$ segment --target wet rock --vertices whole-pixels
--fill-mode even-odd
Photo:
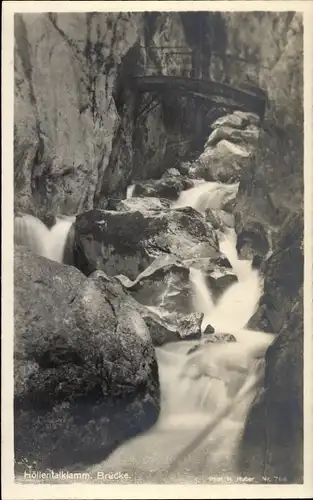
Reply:
[[[192,162],[190,161],[186,162],[181,162],[177,168],[179,171],[181,175],[183,175],[188,176],[190,171],[191,165],[192,167]]]
[[[194,346],[187,352],[187,355],[195,352],[199,350],[204,345],[208,343],[221,343],[232,342],[236,342],[236,338],[233,335],[225,333],[210,333],[210,335]]]
[[[293,214],[288,217],[282,227],[279,240],[276,243],[273,253],[263,264],[261,268],[264,275],[264,292],[260,302],[260,306],[258,310],[248,323],[250,327],[259,329],[275,333],[279,332],[287,315],[288,315],[295,300],[297,300],[298,294],[303,282],[303,268],[304,264],[303,241],[303,212],[301,211]]]
[[[266,232],[262,224],[255,222],[253,224],[252,220],[250,223],[246,225],[244,229],[238,234],[237,239],[236,249],[239,256],[244,259],[252,260],[256,255],[264,257],[267,255],[270,249],[270,246]]]
[[[211,292],[214,300],[217,301],[230,286],[238,281],[237,276],[231,272],[226,268],[226,269],[219,268],[212,273],[206,275],[206,279],[207,285]]]
[[[235,111],[234,111],[233,115],[237,116],[243,120],[244,122],[246,121],[252,125],[259,126],[260,124],[260,118],[257,114],[249,112],[239,111],[241,110],[237,110]]]
[[[303,295],[301,291],[289,312],[286,316],[276,340],[269,348],[266,355],[265,382],[265,390],[260,398],[252,407],[249,413],[241,447],[240,460],[240,468],[242,474],[254,476],[258,480],[262,481],[262,477],[266,476],[269,482],[276,483],[278,478],[284,478],[284,482],[291,484],[303,482]]]
[[[197,338],[201,335],[201,325],[203,314],[186,313],[189,311],[184,311],[166,310],[162,301],[158,301],[158,296],[153,294],[148,301],[146,297],[140,302],[142,295],[133,290],[141,281],[145,277],[153,279],[154,272],[158,275],[158,270],[162,270],[162,263],[156,261],[148,268],[133,282],[125,276],[121,275],[114,277],[109,277],[102,271],[97,271],[91,274],[89,279],[96,283],[97,287],[102,289],[103,285],[106,293],[110,293],[110,301],[113,302],[122,298],[127,307],[139,314],[149,329],[153,345],[160,346],[166,343]],[[149,297],[149,283],[144,283],[143,286]],[[169,303],[164,299],[165,305]],[[155,302],[154,297],[157,297]]]
[[[201,326],[203,318],[203,313],[190,313],[192,314],[182,316],[178,322],[178,329],[180,333],[181,338],[187,340],[192,340],[196,339],[201,338]]]
[[[189,278],[189,269],[181,263],[173,256],[165,255],[155,259],[150,266],[145,269],[134,281],[129,280],[125,277],[117,276],[126,288],[131,292],[133,297],[139,302],[145,305],[152,306],[161,310],[165,313],[183,313],[192,312],[191,301],[191,296]]]
[[[249,122],[246,117],[233,113],[233,114],[228,115],[218,118],[211,126],[212,129],[215,129],[224,126],[242,129],[246,126]]]
[[[212,259],[212,263],[215,264],[220,267],[231,268],[233,268],[232,267],[227,257],[226,257],[222,255],[222,256],[216,259]]]
[[[191,179],[185,178],[181,176],[170,176],[156,180],[150,180],[138,182],[134,182],[135,186],[133,193],[133,197],[150,197],[148,196],[163,198],[174,201],[176,200],[181,191],[193,187],[193,183]]]
[[[146,324],[149,329],[150,335],[154,346],[159,347],[167,343],[182,340],[176,328],[171,328],[157,315],[151,314],[147,309],[146,314],[143,313],[144,320]]]
[[[159,391],[157,362],[148,329],[139,314],[128,306],[116,288],[110,289],[109,282],[100,289],[93,280],[88,279],[74,267],[60,265],[17,248],[15,255],[15,333],[14,341],[15,431],[15,456],[17,467],[23,469],[22,461],[35,462],[37,469],[44,470],[49,467],[55,469],[74,466],[79,459],[80,464],[95,463],[104,459],[122,442],[153,425],[157,419],[159,408]]]
[[[151,311],[155,314],[151,325],[151,320],[147,319],[153,330],[152,339],[157,341],[156,345],[161,345],[159,338],[166,339],[167,342],[182,339],[192,339],[201,337],[201,324],[203,315],[193,313],[192,297],[193,293],[190,284],[190,273],[189,269],[184,262],[179,262],[174,256],[160,256],[133,281],[124,276],[120,275],[116,277],[139,303],[146,306]],[[148,314],[143,312],[143,316],[146,322]],[[161,326],[161,331],[157,333],[158,324]]]
[[[75,226],[76,232],[75,245],[76,265],[84,274],[88,275],[97,269],[101,269],[110,275],[123,274],[134,280],[155,258],[161,255],[171,254],[181,259],[204,256],[213,257],[219,257],[217,236],[214,231],[198,212],[189,207],[180,209],[164,211],[152,210],[143,213],[139,211],[125,212],[118,212],[94,210],[77,216]]]
[[[212,132],[207,141],[205,147],[212,146],[216,144],[220,141],[224,139],[231,141],[229,142],[249,144],[256,146],[260,135],[260,129],[254,125],[250,125],[243,130],[235,129],[229,126],[225,126],[217,128]]]
[[[237,182],[241,177],[243,172],[251,166],[251,152],[248,148],[244,148],[240,146],[233,144],[226,140],[221,140],[215,147],[208,146],[196,162],[195,162],[191,171],[196,175],[208,181],[217,181],[225,183]]]
[[[292,127],[281,130],[269,125],[262,130],[259,148],[257,154],[257,159],[245,173],[241,179],[233,211],[235,218],[235,230],[240,239],[240,232],[247,232],[257,224],[266,238],[272,251],[275,241],[279,238],[280,230],[284,221],[289,215],[303,207],[303,135],[300,128]],[[257,249],[252,247],[251,255],[257,253]],[[246,240],[245,247],[250,245]],[[283,177],[285,182],[280,182]],[[253,239],[251,242],[253,247]]]
[[[162,177],[164,178],[171,177],[179,177],[181,176],[181,172],[176,168],[169,168],[163,175]]]
[[[210,325],[207,325],[203,333],[205,335],[213,334],[215,331],[214,327],[209,324]]]
[[[129,211],[138,211],[145,212],[148,210],[159,210],[171,208],[170,207],[171,204],[169,200],[163,198],[145,197],[131,197],[133,198],[122,200],[116,205],[115,210],[120,212]]]
[[[223,232],[227,228],[233,228],[234,226],[234,220],[233,216],[225,211],[221,210],[207,209],[205,212],[205,220],[211,224],[214,229],[219,230]]]
[[[264,277],[264,293],[260,301],[259,309],[249,322],[248,327],[278,334],[275,340],[268,350],[266,356],[265,381],[265,392],[252,408],[248,418],[242,445],[241,465],[243,472],[259,477],[265,475],[274,483],[276,477],[285,477],[287,483],[300,483],[303,478],[303,303],[303,212],[299,211],[289,216],[282,227],[279,239],[275,243],[273,254],[261,266]]]

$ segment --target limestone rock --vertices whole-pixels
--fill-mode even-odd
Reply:
[[[182,176],[171,176],[169,175],[161,179],[135,182],[135,187],[133,193],[133,197],[150,197],[148,196],[163,198],[174,201],[176,200],[181,191],[193,187],[193,183],[191,179],[180,177]]]
[[[257,328],[270,332],[277,333],[281,330],[284,320],[289,313],[294,302],[297,298],[303,282],[304,255],[303,252],[303,212],[300,211],[293,214],[287,219],[282,227],[280,237],[275,246],[273,253],[262,266],[262,270],[265,277],[264,282],[264,293],[260,301],[260,308],[250,320],[249,325],[253,328]]]
[[[233,115],[238,117],[244,121],[244,123],[246,122],[251,124],[252,125],[260,126],[260,118],[257,114],[249,112],[245,112],[240,110],[235,110],[237,111],[234,111]]]
[[[204,345],[208,343],[217,343],[232,342],[236,342],[236,340],[234,336],[230,334],[220,333],[212,333],[203,338],[203,340],[191,348],[187,353],[187,354],[191,354],[200,349]]]
[[[170,208],[170,201],[166,199],[162,198],[150,197],[133,197],[129,199],[123,200],[116,204],[114,210],[123,212],[126,211],[138,211],[145,212],[149,210],[161,210]]]
[[[54,469],[74,466],[78,459],[80,463],[94,463],[105,458],[120,443],[154,424],[158,416],[159,402],[158,369],[148,329],[138,313],[129,309],[117,293],[113,301],[110,289],[99,289],[93,281],[88,279],[75,268],[61,265],[17,248],[15,255],[15,334],[14,339],[15,379],[15,457],[18,469],[22,462],[35,462],[36,469],[45,470],[48,466]]]
[[[162,259],[157,259],[141,274],[133,282],[123,275],[119,275],[115,277],[109,277],[102,271],[96,271],[90,275],[89,279],[93,281],[100,290],[104,287],[105,292],[110,294],[110,301],[114,304],[116,300],[122,300],[129,310],[136,311],[144,321],[149,330],[153,345],[160,346],[169,342],[174,342],[182,340],[192,340],[201,336],[201,325],[203,314],[188,313],[188,311],[173,311],[173,309],[166,314],[166,309],[162,308],[160,302],[156,305],[153,300],[154,296],[159,297],[156,293],[153,297],[149,293],[149,282],[141,285],[141,281],[145,281],[145,277],[149,280],[155,278],[156,288],[160,288],[157,278],[158,271],[162,275]],[[148,297],[141,301],[143,293],[137,293],[136,284],[147,292]],[[169,258],[168,267],[171,269],[169,262],[175,260]]]
[[[250,125],[243,130],[236,129],[225,125],[215,129],[211,134],[206,142],[206,146],[216,145],[220,140],[225,139],[231,142],[240,143],[246,143],[256,145],[259,138],[259,128],[253,125]]]
[[[194,164],[191,170],[194,174],[208,181],[217,181],[225,183],[229,183],[236,182],[240,180],[244,171],[250,168],[252,159],[252,151],[254,150],[254,146],[249,144],[245,147],[231,143],[229,140],[223,139],[218,142],[216,146],[205,145],[205,150]]]
[[[198,212],[189,207],[181,209],[164,211],[152,210],[143,213],[139,211],[127,212],[119,212],[95,210],[77,216],[75,225],[76,233],[75,243],[76,265],[83,273],[88,275],[97,269],[101,269],[110,275],[123,274],[134,280],[158,255],[171,254],[182,259],[205,256],[215,257],[219,255],[217,237],[213,229],[204,220]]]
[[[243,128],[249,123],[245,117],[234,113],[229,115],[228,115],[218,118],[211,126],[212,130],[223,126],[228,126],[234,128],[242,129]]]
[[[206,279],[207,284],[212,294],[214,300],[217,301],[229,287],[238,281],[237,276],[227,269],[220,269],[210,274],[207,274]]]
[[[240,462],[241,473],[253,476],[261,482],[264,475],[268,478],[267,482],[277,483],[277,478],[282,478],[285,484],[302,483],[303,479],[303,294],[301,290],[298,296],[285,319],[276,340],[269,348],[266,355],[265,382],[265,390],[252,407],[249,413],[241,447]]]
[[[249,322],[248,327],[278,334],[274,342],[269,348],[266,355],[265,382],[265,392],[251,409],[247,422],[242,444],[241,466],[244,473],[257,477],[268,476],[271,482],[275,482],[275,477],[283,477],[287,483],[301,483],[303,475],[303,307],[303,213],[299,211],[289,216],[282,227],[280,237],[276,242],[272,256],[262,266],[264,277],[264,293],[258,310]]]
[[[234,226],[234,219],[232,215],[223,210],[206,209],[205,214],[205,220],[210,223],[213,227],[214,229],[219,230],[223,232],[227,228],[233,228]]]

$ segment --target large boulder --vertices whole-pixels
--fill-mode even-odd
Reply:
[[[223,125],[215,128],[209,137],[206,143],[205,147],[212,146],[216,144],[222,140],[230,141],[232,143],[238,143],[256,146],[258,141],[260,132],[258,127],[254,125],[250,125],[243,130],[241,130],[232,126]]]
[[[123,301],[130,310],[137,312],[148,326],[153,345],[160,346],[169,342],[175,342],[181,340],[190,340],[199,338],[201,335],[201,325],[204,314],[186,312],[180,313],[173,311],[167,314],[165,308],[156,306],[148,300],[139,301],[134,298],[140,298],[140,294],[133,293],[133,288],[136,289],[136,285],[141,286],[141,277],[144,281],[145,275],[149,279],[150,273],[153,274],[153,270],[157,271],[159,264],[155,265],[153,263],[133,282],[123,275],[119,275],[115,277],[110,277],[100,270],[96,271],[90,275],[89,279],[96,283],[97,287],[101,289],[104,287],[105,292],[110,294],[110,301],[119,300],[123,297]],[[149,297],[149,282],[147,290]]]
[[[95,210],[77,216],[75,226],[76,233],[75,242],[75,264],[84,274],[88,275],[99,268],[110,275],[123,274],[133,280],[159,255],[171,254],[182,259],[205,256],[210,257],[217,257],[219,253],[219,247],[217,237],[213,229],[196,210],[187,207],[182,209],[172,210],[157,210],[122,212]]]
[[[80,271],[70,266],[64,266],[29,253],[17,246],[15,256],[15,314],[14,357],[15,457],[17,471],[23,472],[26,466],[33,463],[36,470],[68,468],[78,463],[95,463],[104,459],[123,441],[147,429],[156,422],[159,410],[159,395],[158,368],[148,328],[138,312],[129,306],[117,289],[110,288],[110,283],[102,282],[101,289],[95,280],[86,278]]]
[[[201,337],[201,325],[204,314],[194,313],[193,300],[193,291],[190,282],[190,270],[184,263],[173,256],[169,255],[165,255],[155,259],[149,267],[148,267],[133,281],[122,275],[116,277],[140,304],[144,305],[157,316],[148,320],[149,325],[155,333],[155,321],[163,328],[164,326],[170,332],[176,332],[176,339],[189,340]],[[168,340],[174,340],[173,335],[169,333]],[[153,341],[157,336],[151,334]],[[144,318],[147,324],[147,316],[143,315]],[[157,341],[159,346],[161,341]]]
[[[226,183],[237,182],[241,178],[244,171],[250,167],[251,163],[251,152],[246,148],[233,144],[225,140],[223,140],[218,143],[216,147],[207,147],[193,165],[190,172],[197,177],[200,177],[208,181],[216,181]]]

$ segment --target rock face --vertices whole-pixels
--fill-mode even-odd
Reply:
[[[127,52],[137,41],[140,28],[140,14],[118,13],[120,14],[25,14],[15,16],[15,128],[14,139],[16,183],[16,206],[27,212],[47,212],[71,214],[92,208],[110,157],[115,131],[119,123],[119,118],[113,95],[118,66]]]
[[[88,279],[73,267],[61,265],[29,253],[17,247],[15,258],[15,351],[14,355],[15,385],[15,458],[17,467],[35,462],[36,469],[72,467],[78,459],[81,463],[94,463],[105,458],[120,443],[153,425],[157,419],[159,408],[158,368],[148,329],[139,314],[127,304],[108,282],[102,281],[102,287],[94,279]]]
[[[258,85],[266,91],[268,96],[268,117],[275,120],[280,126],[295,123],[301,124],[303,119],[302,103],[303,83],[303,63],[302,59],[303,47],[303,31],[302,14],[295,12],[276,13],[272,12],[259,12],[251,14],[246,12],[233,14],[226,12],[222,14],[222,23],[224,30],[220,30],[222,41],[217,45],[211,60],[211,75],[213,79],[221,78],[225,81],[235,85],[240,84],[243,70],[246,76],[247,83]],[[292,75],[290,80],[285,77],[286,73]],[[239,27],[245,25],[245,30]]]
[[[204,77],[240,86],[243,74],[247,75],[267,91],[270,105],[270,117],[278,119],[280,125],[302,121],[301,109],[302,91],[302,22],[300,14],[267,12],[257,13],[120,13],[45,14],[19,14],[15,16],[15,112],[14,121],[15,209],[43,217],[48,213],[71,215],[100,206],[103,196],[124,195],[130,179],[146,179],[159,177],[165,170],[187,154],[194,139],[207,137],[209,126],[214,120],[214,109],[205,110],[203,124],[195,127],[197,114],[203,115],[202,107],[175,94],[151,104],[149,95],[139,101],[127,90],[126,79],[132,75],[157,74]],[[179,46],[175,54],[157,50],[156,46]],[[265,40],[260,50],[259,39]],[[246,29],[239,29],[243,21]]]
[[[253,162],[253,158],[257,150],[260,130],[257,116],[252,113],[242,113],[237,116],[236,111],[232,114],[228,114],[215,121],[212,125],[213,130],[205,143],[203,152],[190,167],[190,172],[193,176],[202,178],[208,181],[216,181],[224,183],[232,183],[240,181],[246,171],[249,171]]]
[[[241,466],[244,472],[259,478],[266,475],[270,481],[275,482],[275,477],[281,477],[287,483],[301,483],[303,479],[303,288],[303,213],[295,213],[286,221],[281,231],[281,235],[273,254],[264,265],[265,280],[264,285],[264,295],[258,311],[250,321],[249,326],[278,334],[277,338],[267,351],[265,375],[265,392],[252,408],[248,420],[242,444]]]
[[[209,256],[214,257],[219,255],[219,250],[217,237],[214,231],[194,209],[187,207],[183,209],[162,211],[158,210],[123,212],[104,211],[96,210],[77,216],[75,226],[76,230],[75,247],[75,264],[84,274],[88,275],[99,268],[110,275],[125,274],[129,279],[134,279],[159,255],[170,254],[183,259],[194,257]]]
[[[262,130],[257,154],[254,161],[241,180],[234,208],[235,222],[235,227],[238,237],[238,251],[243,258],[257,254],[265,256],[270,249],[274,246],[286,217],[295,212],[303,209],[303,141],[302,128],[291,127],[280,130],[267,123],[266,128]],[[284,176],[284,183],[280,182]]]

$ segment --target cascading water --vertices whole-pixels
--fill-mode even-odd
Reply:
[[[201,213],[204,213],[206,209],[210,208],[213,209],[220,209],[222,205],[226,203],[231,197],[235,195],[238,190],[239,185],[238,183],[232,184],[224,184],[216,182],[201,182],[201,183],[187,190],[182,191],[177,201],[173,204],[172,208],[181,208],[189,206],[195,209]]]
[[[16,215],[14,222],[14,238],[15,244],[26,246],[29,250],[38,255],[60,263],[63,262],[64,251],[69,231],[76,217],[57,217],[55,225],[50,230],[37,218],[28,214]]]
[[[247,414],[253,400],[262,386],[264,352],[273,339],[273,335],[247,330],[246,325],[256,309],[262,290],[262,281],[257,270],[253,269],[251,262],[238,259],[236,248],[236,235],[234,230],[218,232],[220,251],[227,257],[239,281],[230,286],[215,304],[201,269],[190,268],[190,284],[193,291],[193,309],[204,314],[202,332],[210,324],[217,333],[232,333],[237,342],[206,343],[210,335],[204,335],[201,341],[189,341],[170,343],[156,349],[159,371],[161,394],[161,412],[157,423],[151,430],[123,444],[100,466],[102,471],[122,470],[129,473],[132,482],[208,482],[210,476],[215,475],[235,478],[238,473],[236,461],[237,451]],[[27,214],[15,217],[15,243],[25,245],[34,253],[62,263],[69,231],[76,217],[58,217],[55,225],[49,230],[41,221]],[[189,205],[203,214],[207,208],[218,209],[236,193],[238,186],[204,182],[182,193],[172,209]],[[132,196],[134,186],[130,185],[127,191],[127,198]]]
[[[135,184],[132,184],[127,187],[126,195],[126,199],[128,199],[132,198],[133,193],[135,188]]]
[[[31,251],[37,255],[49,258],[49,230],[42,221],[29,214],[18,214],[14,220],[14,243],[17,245],[24,245]]]
[[[238,260],[236,248],[236,235],[233,230],[220,234],[220,249],[228,259],[239,281],[228,288],[215,305],[201,270],[190,268],[190,281],[194,294],[193,302],[195,311],[204,313],[202,332],[208,324],[214,327],[216,333],[232,333],[237,342],[209,343],[209,335],[204,335],[201,341],[189,341],[170,343],[156,349],[161,391],[161,412],[158,422],[150,431],[122,445],[100,466],[102,471],[123,470],[128,472],[132,482],[209,482],[211,476],[226,476],[225,481],[231,479],[235,481],[239,472],[237,468],[237,452],[248,411],[257,393],[261,390],[264,371],[264,354],[275,336],[245,329],[247,322],[255,311],[262,291],[262,280],[249,261]],[[190,206],[202,212],[209,208],[220,208],[225,199],[237,186],[227,186],[217,183],[203,183],[182,193],[172,208]]]
[[[68,217],[64,218],[57,218],[56,224],[51,228],[50,233],[50,258],[60,263],[64,262],[63,261],[64,252],[67,239],[70,229],[75,220],[75,217]]]

